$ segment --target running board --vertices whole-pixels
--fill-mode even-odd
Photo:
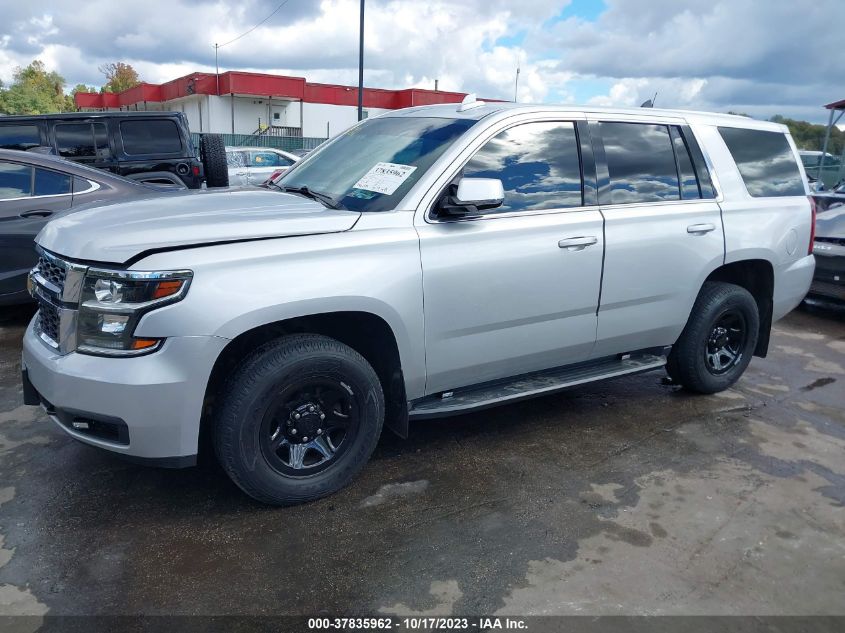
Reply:
[[[666,356],[648,353],[636,353],[560,368],[556,368],[519,376],[514,378],[482,384],[422,398],[410,403],[408,416],[414,419],[436,418],[468,413],[503,404],[554,393],[573,386],[600,380],[644,372],[661,368],[666,364]]]

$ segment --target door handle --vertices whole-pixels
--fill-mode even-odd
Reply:
[[[591,245],[598,243],[598,238],[594,236],[584,236],[582,237],[575,237],[563,239],[558,242],[558,247],[572,251],[580,251]]]
[[[695,235],[702,235],[715,230],[715,225],[711,223],[704,223],[702,224],[694,224],[687,227],[687,233]]]
[[[51,216],[53,213],[53,211],[43,210],[34,210],[32,211],[28,211],[20,214],[20,217],[29,219],[32,218],[45,218]]]

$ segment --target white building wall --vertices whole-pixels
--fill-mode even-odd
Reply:
[[[304,103],[303,121],[303,136],[310,137],[330,138],[339,134],[357,122],[357,106],[349,106],[309,103]],[[389,111],[387,109],[373,108],[365,108],[365,113],[370,117]]]
[[[218,133],[253,134],[261,125],[265,126],[269,124],[278,126],[299,127],[299,103],[275,99],[271,100],[258,98],[226,95],[203,95],[203,131]]]
[[[270,101],[259,98],[223,95],[191,95],[186,97],[159,103],[147,103],[147,110],[181,111],[186,114],[191,132],[250,134],[255,132],[260,123],[267,126],[268,117],[272,125],[291,127],[302,127],[302,136],[324,138],[336,136],[357,122],[357,107],[299,102],[274,99]],[[373,117],[390,110],[377,108],[365,108],[366,117]],[[144,110],[143,104],[137,104],[137,109]],[[234,119],[232,108],[234,98]],[[135,106],[127,108],[134,110]],[[273,117],[278,112],[278,118]]]

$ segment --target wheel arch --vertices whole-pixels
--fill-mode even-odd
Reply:
[[[368,361],[376,372],[382,385],[385,397],[385,426],[405,439],[408,431],[407,400],[400,347],[396,334],[386,319],[374,312],[357,310],[339,310],[299,315],[261,323],[245,329],[233,337],[216,359],[207,382],[200,428],[200,446],[207,450],[210,436],[210,421],[214,413],[227,378],[242,359],[263,344],[285,335],[307,333],[324,335],[339,341],[354,349]]]
[[[729,262],[715,269],[706,277],[705,282],[715,281],[735,284],[748,290],[754,298],[758,308],[760,323],[757,344],[754,351],[754,356],[765,357],[768,351],[772,321],[774,290],[774,267],[769,260],[756,258]]]

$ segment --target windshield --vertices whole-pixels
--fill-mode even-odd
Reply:
[[[369,120],[345,133],[330,145],[302,161],[286,173],[273,181],[274,186],[286,189],[300,189],[304,187],[311,192],[330,196],[338,207],[358,211],[383,211],[395,209],[401,199],[455,140],[474,124],[475,120],[407,117],[389,117]]]

